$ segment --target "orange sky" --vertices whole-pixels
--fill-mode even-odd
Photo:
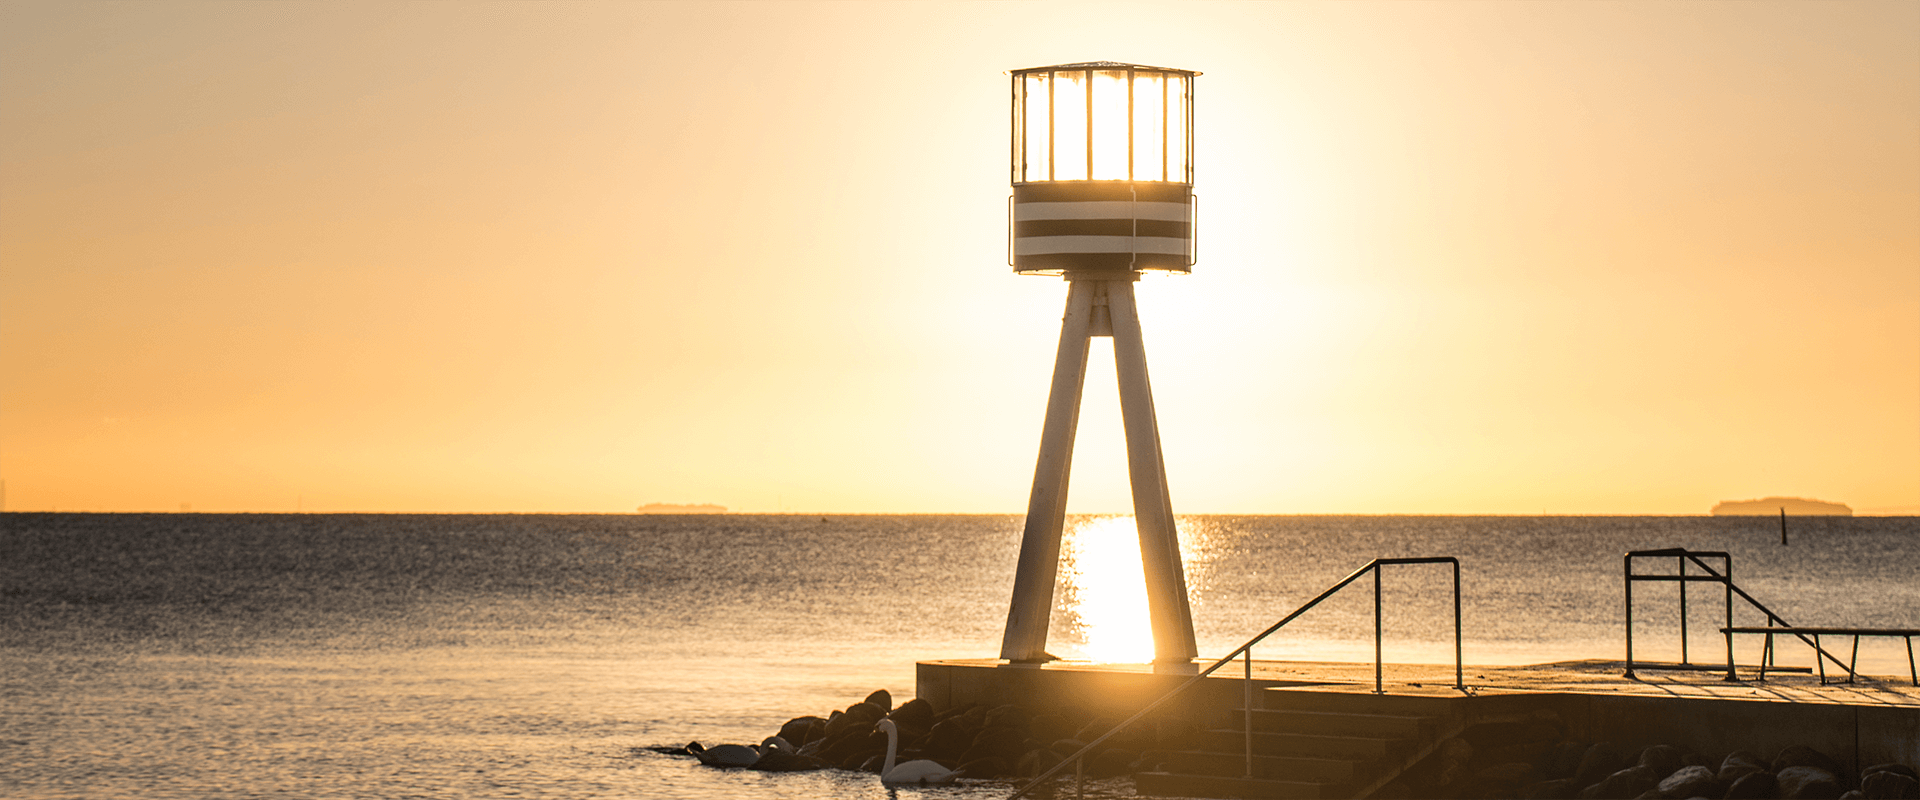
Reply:
[[[626,511],[643,502],[712,502],[743,511],[1018,512],[1025,507],[1066,286],[1006,268],[1007,69],[1100,58],[1195,69],[1200,260],[1192,276],[1148,278],[1139,291],[1176,512],[1703,513],[1716,501],[1788,493],[1879,509],[1920,507],[1920,3],[677,4],[14,3],[0,5],[0,469],[9,510]],[[1078,512],[1129,508],[1110,356],[1096,346],[1071,493]]]

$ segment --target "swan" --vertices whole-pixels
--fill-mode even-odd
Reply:
[[[818,759],[804,755],[787,740],[779,736],[773,736],[763,741],[759,749],[759,758],[748,768],[760,771],[789,772],[821,769],[828,765]]]
[[[907,784],[938,784],[951,783],[961,774],[957,771],[950,770],[931,760],[915,760],[895,765],[898,746],[898,728],[891,719],[881,719],[875,729],[886,733],[888,741],[887,751],[881,771],[881,783],[890,785]]]
[[[750,767],[759,759],[760,753],[753,748],[744,745],[722,744],[709,748],[701,746],[696,742],[688,744],[687,751],[705,765],[712,767],[731,768]]]

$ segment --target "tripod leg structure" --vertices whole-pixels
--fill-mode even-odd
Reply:
[[[1052,659],[1045,651],[1059,562],[1072,451],[1083,390],[1090,336],[1112,335],[1127,448],[1130,480],[1157,662],[1187,663],[1198,654],[1146,366],[1144,346],[1131,280],[1072,280],[1070,287],[1017,570],[1001,658],[1014,662],[1036,663]]]

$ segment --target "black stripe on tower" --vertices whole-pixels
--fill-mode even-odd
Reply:
[[[1185,221],[1135,220],[1123,219],[1079,219],[1014,221],[1015,238],[1054,236],[1130,236],[1180,238],[1190,238],[1191,224]]]
[[[1018,257],[1016,271],[1020,272],[1051,271],[1114,271],[1147,269],[1185,272],[1191,269],[1185,256],[1142,253],[1138,254],[1120,253],[1061,253],[1063,254],[1023,255]]]

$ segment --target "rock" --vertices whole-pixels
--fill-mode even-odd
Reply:
[[[1920,781],[1920,774],[1910,767],[1896,763],[1884,763],[1866,767],[1861,773],[1863,777],[1876,772],[1891,771]]]
[[[1518,796],[1530,800],[1573,800],[1577,795],[1580,788],[1569,778],[1562,778],[1533,784],[1523,788]]]
[[[1044,749],[1038,749],[1025,754],[1016,762],[1016,771],[1022,777],[1030,778],[1035,777],[1063,761],[1061,756]]]
[[[1891,769],[1878,769],[1870,767],[1861,782],[1860,790],[1864,797],[1874,800],[1920,800],[1920,781],[1913,777],[1910,770],[1902,772]]]
[[[818,770],[832,766],[828,762],[782,749],[771,749],[761,753],[760,757],[747,768],[752,770],[766,772],[797,772]]]
[[[1449,761],[1443,761],[1432,781],[1435,786],[1448,787],[1464,783],[1472,777],[1466,761]],[[1456,796],[1462,792],[1449,792],[1449,796]]]
[[[1522,762],[1532,765],[1544,774],[1550,763],[1555,743],[1547,741],[1539,741],[1502,746],[1486,752],[1480,760],[1487,765],[1493,765]]]
[[[777,735],[791,743],[796,747],[803,747],[812,740],[824,736],[826,720],[815,716],[805,716],[792,719],[782,726]]]
[[[984,722],[985,727],[1004,727],[1011,728],[1021,731],[1023,735],[1030,725],[1032,714],[1023,707],[1012,705],[1002,705],[987,712]]]
[[[971,702],[939,711],[936,715],[935,720],[936,724],[941,721],[968,713],[978,706]]]
[[[1658,781],[1651,768],[1636,765],[1613,773],[1594,785],[1589,786],[1580,793],[1581,798],[1605,800],[1609,799],[1636,798],[1657,786]]]
[[[930,730],[935,723],[935,715],[931,704],[923,699],[916,698],[901,705],[888,713],[887,718],[892,719],[900,726],[924,730]]]
[[[839,735],[854,724],[843,711],[836,710],[831,712],[827,719],[822,738],[832,738]]]
[[[864,758],[858,766],[853,769],[856,771],[871,773],[878,773],[884,765],[884,754]]]
[[[1678,748],[1663,744],[1648,746],[1640,752],[1637,761],[1638,765],[1647,767],[1654,771],[1658,779],[1664,779],[1685,764],[1683,754]]]
[[[1611,742],[1601,742],[1591,745],[1583,755],[1574,775],[1575,784],[1585,787],[1598,783],[1627,765],[1626,755],[1619,746]]]
[[[890,712],[893,708],[893,702],[890,693],[884,689],[879,689],[868,695],[863,702],[873,705],[880,709],[883,714]]]
[[[1089,763],[1085,766],[1089,777],[1099,779],[1108,778],[1131,773],[1135,754],[1130,751],[1118,749],[1110,749],[1089,758]]]
[[[1718,797],[1722,792],[1723,787],[1717,780],[1714,773],[1703,766],[1681,766],[1659,782],[1658,789],[1664,796],[1672,798],[1686,798],[1698,796],[1709,797]]]
[[[1012,764],[1006,760],[994,757],[987,757],[963,763],[958,769],[968,778],[996,779],[1008,777],[1012,775],[1014,771]]]
[[[1005,727],[990,727],[979,732],[972,742],[969,752],[981,755],[992,755],[1012,760],[1016,760],[1029,749],[1025,744],[1026,738],[1021,732]]]
[[[1476,780],[1492,783],[1509,784],[1516,786],[1533,783],[1536,776],[1535,766],[1526,762],[1507,762],[1493,765],[1478,771],[1474,774]]]
[[[1753,772],[1742,776],[1732,782],[1724,796],[1728,800],[1763,800],[1776,797],[1779,791],[1779,783],[1776,777],[1768,772]]]
[[[1028,726],[1028,736],[1041,741],[1052,741],[1060,739],[1071,738],[1078,728],[1069,718],[1061,714],[1048,713],[1035,715]]]
[[[1575,774],[1588,747],[1586,743],[1574,741],[1563,741],[1554,745],[1543,771],[1551,779],[1570,778]]]
[[[870,727],[886,716],[886,710],[875,704],[861,702],[849,706],[844,712],[853,726],[865,726]]]
[[[1104,735],[1112,729],[1113,723],[1103,720],[1096,719],[1088,722],[1078,729],[1071,738],[1083,741],[1091,741]]]
[[[1740,778],[1750,774],[1770,771],[1768,763],[1758,755],[1748,751],[1738,750],[1730,753],[1724,758],[1716,774],[1716,778],[1721,782],[1730,785]]]
[[[1779,770],[1776,775],[1780,788],[1780,796],[1789,800],[1833,800],[1841,795],[1844,791],[1838,778],[1831,771],[1811,766],[1790,766]]]
[[[1524,762],[1509,762],[1492,765],[1474,772],[1463,787],[1462,797],[1513,797],[1520,787],[1534,783],[1537,779],[1537,771],[1532,764]]]
[[[884,754],[887,744],[887,737],[883,732],[873,731],[863,734],[856,731],[849,731],[837,741],[831,742],[817,754],[819,758],[844,768],[857,769],[860,763],[868,756],[876,754]],[[850,767],[846,766],[850,761],[854,765]]]
[[[1142,752],[1136,760],[1136,771],[1164,771],[1166,764],[1172,760],[1172,755],[1169,751],[1161,750],[1148,750]]]
[[[1846,774],[1847,770],[1835,759],[1821,752],[1802,745],[1790,745],[1779,752],[1771,763],[1771,771],[1778,775],[1784,768],[1800,766],[1817,768],[1837,777]]]
[[[951,718],[934,724],[923,747],[933,755],[934,760],[947,759],[949,763],[955,760],[970,747],[976,735],[976,731],[966,725],[966,718]]]
[[[1087,744],[1083,741],[1069,738],[1055,740],[1044,748],[1064,758],[1075,754]]]
[[[1856,789],[1847,792],[1841,795],[1840,800],[1863,800],[1867,797],[1861,790]]]

